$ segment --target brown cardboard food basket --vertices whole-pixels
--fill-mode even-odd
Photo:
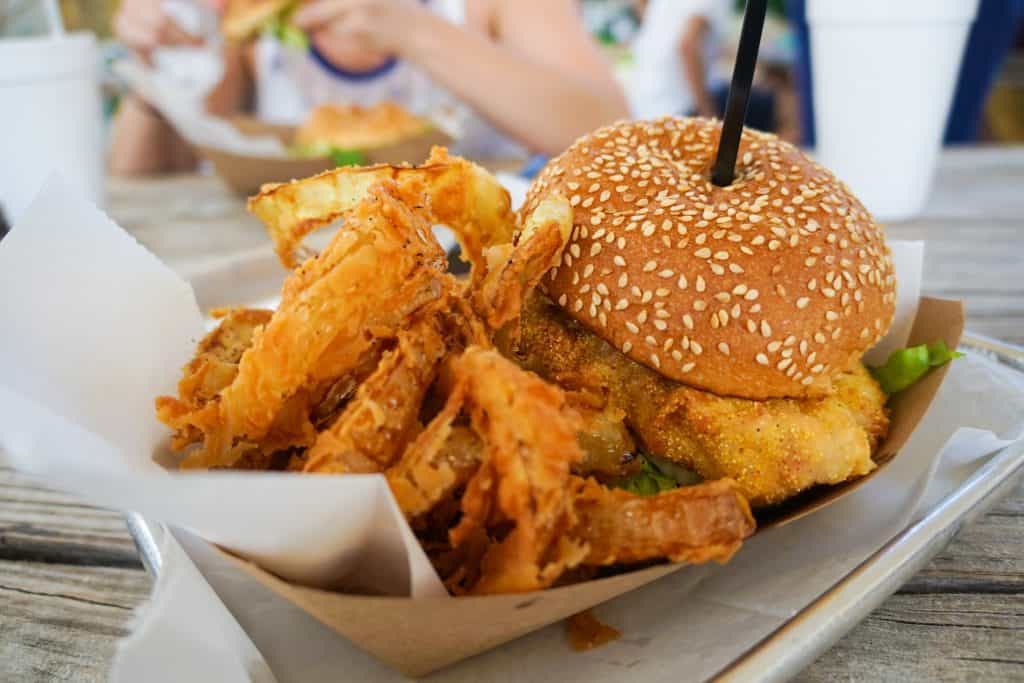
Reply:
[[[334,162],[328,157],[305,158],[285,156],[252,156],[239,154],[207,146],[199,146],[199,152],[211,162],[217,174],[232,192],[244,196],[256,194],[264,183],[283,182],[312,176],[334,167]],[[430,128],[423,133],[392,145],[361,150],[366,156],[368,164],[387,164],[420,163],[429,156],[431,147],[435,145],[447,146],[453,142],[452,138],[438,128]],[[231,119],[232,125],[246,136],[255,137],[275,136],[287,146],[291,144],[296,130],[294,126],[276,125],[245,116],[238,116]]]
[[[681,564],[663,564],[596,580],[530,593],[472,597],[420,599],[358,595],[332,592],[289,583],[247,561],[219,551],[245,573],[385,663],[411,677],[421,676],[492,648],[642,586],[681,568]],[[904,445],[928,409],[947,372],[946,366],[934,370],[908,389],[890,399],[891,423],[889,435],[874,457],[879,466],[873,474],[850,483],[811,491],[788,506],[758,520],[761,528],[789,523],[838,500],[861,486],[890,461]],[[910,346],[942,339],[953,349],[958,345],[963,329],[963,310],[961,302],[922,297],[909,340]]]

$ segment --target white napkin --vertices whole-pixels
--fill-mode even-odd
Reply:
[[[168,473],[151,460],[166,448],[168,433],[154,418],[153,398],[174,391],[179,368],[190,358],[205,328],[190,287],[120,228],[55,177],[0,244],[0,271],[11,285],[0,288],[0,446],[13,467],[103,505],[128,510],[185,527],[248,558],[280,575],[308,585],[337,586],[416,596],[447,594],[380,475],[297,477],[281,473]],[[345,520],[337,524],[310,524],[321,519]]]
[[[208,114],[204,106],[210,79],[208,73],[193,79],[184,77],[193,70],[211,69],[210,60],[216,58],[207,52],[192,50],[185,61],[179,53],[172,61],[168,55],[163,62],[165,68],[151,68],[134,59],[122,59],[112,66],[114,73],[125,81],[133,91],[161,113],[174,127],[176,131],[192,145],[209,147],[237,154],[258,157],[284,157],[288,154],[281,141],[273,136],[245,136],[227,120]],[[172,63],[176,68],[169,68]]]

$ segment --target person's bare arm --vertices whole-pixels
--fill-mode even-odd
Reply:
[[[126,176],[184,172],[196,169],[198,157],[193,149],[161,115],[138,96],[130,93],[124,100],[113,121],[107,168],[111,174]],[[250,90],[250,81],[241,52],[237,50],[224,50],[225,70],[223,78],[206,97],[206,108],[209,113],[226,117],[241,110]]]
[[[196,159],[191,150],[164,118],[139,97],[129,94],[123,100],[112,123],[110,146],[108,156],[108,170],[111,175],[122,176],[149,175],[187,170],[195,167]]]
[[[336,37],[349,32],[370,40],[381,49],[396,53],[424,69],[441,85],[472,106],[497,127],[536,151],[552,154],[561,152],[577,137],[597,127],[629,115],[625,98],[577,15],[574,0],[501,0],[495,4],[494,39],[452,24],[415,6],[392,0],[318,0],[304,7],[295,18],[300,26],[314,31],[330,23]]]
[[[687,19],[680,38],[679,50],[683,69],[690,87],[697,113],[702,116],[714,117],[719,115],[713,98],[709,90],[707,80],[707,66],[704,55],[704,43],[707,39],[710,26],[706,18],[701,15],[692,15]]]

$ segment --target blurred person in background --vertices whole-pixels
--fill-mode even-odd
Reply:
[[[732,0],[649,0],[635,3],[643,21],[633,43],[634,68],[630,93],[630,107],[635,118],[652,118],[664,115],[696,115],[714,117],[720,113],[714,94],[714,85],[724,79],[715,74],[713,68],[725,42],[729,24]]]
[[[275,123],[299,123],[315,105],[329,102],[371,105],[387,99],[423,115],[445,100],[460,102],[472,112],[463,126],[459,152],[482,158],[497,156],[522,147],[548,154],[559,153],[581,134],[628,115],[627,103],[609,68],[580,21],[575,0],[307,0],[294,14],[291,21],[310,36],[309,49],[288,48],[266,33],[248,48],[224,48],[224,76],[206,100],[209,112],[223,117],[246,110]],[[110,171],[119,175],[190,170],[196,163],[193,153],[168,124],[140,98],[129,95],[116,117],[112,133]],[[199,45],[203,40],[185,30],[166,11],[162,0],[124,0],[114,24],[116,37],[145,60],[160,47]]]

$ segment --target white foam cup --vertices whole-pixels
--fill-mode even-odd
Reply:
[[[98,204],[102,204],[104,179],[103,168],[103,136],[96,41],[91,33],[70,33],[60,36],[0,39],[0,203],[8,221],[14,223],[51,173],[56,170]]]
[[[837,174],[879,220],[902,220],[917,214],[926,202],[933,177],[968,32],[977,10],[977,0],[807,0],[807,16],[810,29],[817,159]]]

